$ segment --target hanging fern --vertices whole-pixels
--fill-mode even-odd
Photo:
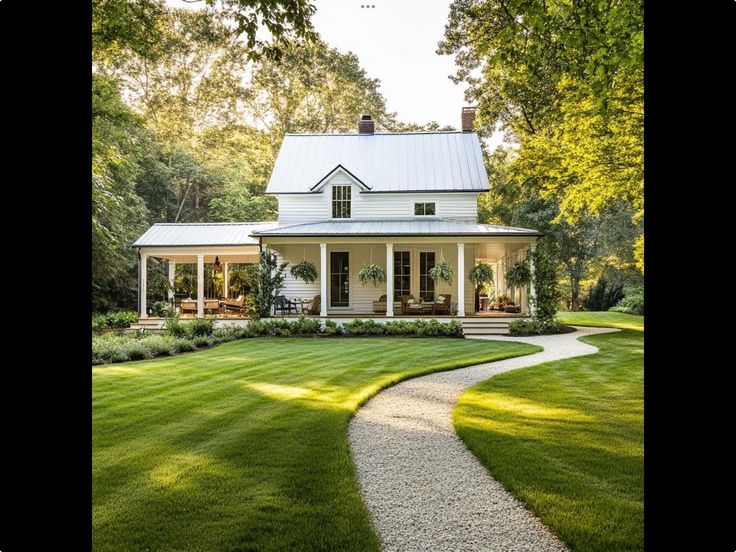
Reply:
[[[313,283],[317,278],[317,270],[314,264],[305,260],[291,267],[291,273],[294,278],[298,280],[302,280],[307,283]]]
[[[383,283],[386,279],[386,275],[384,269],[377,264],[372,263],[363,267],[358,274],[358,278],[361,284],[365,286],[372,282],[375,287],[379,283]]]
[[[493,268],[487,263],[480,262],[468,273],[468,279],[477,287],[481,287],[490,283],[493,281]]]
[[[528,261],[524,260],[516,263],[508,269],[505,276],[507,284],[516,287],[521,287],[527,285],[531,282],[531,270]]]
[[[454,275],[452,267],[449,263],[443,261],[436,264],[433,268],[429,270],[429,274],[430,278],[436,282],[441,281],[451,286]]]

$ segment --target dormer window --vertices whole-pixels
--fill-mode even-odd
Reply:
[[[435,202],[429,203],[414,203],[414,216],[435,216]]]
[[[349,185],[337,185],[332,187],[332,218],[351,218],[351,191],[352,187]]]

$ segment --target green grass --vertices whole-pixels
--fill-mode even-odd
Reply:
[[[258,338],[227,343],[210,350],[168,358],[93,367],[93,543],[95,551],[148,550],[164,551],[377,550],[379,546],[358,491],[347,441],[347,424],[357,407],[381,388],[413,375],[532,353],[539,348],[517,343],[449,339],[385,338]]]
[[[644,330],[644,317],[639,315],[634,315],[623,313],[603,311],[598,312],[578,311],[580,312],[562,311],[558,313],[559,320],[565,324],[583,326],[592,326],[611,327],[642,331]]]
[[[601,349],[594,355],[552,362],[500,375],[473,387],[463,394],[454,412],[455,428],[468,447],[500,482],[536,514],[575,551],[643,550],[643,332],[626,330],[581,339]],[[617,317],[640,318],[618,313],[573,313],[588,316],[580,319],[602,325],[601,318],[615,317],[609,324],[632,324],[628,321],[620,322]]]

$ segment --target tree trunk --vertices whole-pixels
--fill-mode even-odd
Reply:
[[[571,289],[571,311],[580,311],[580,279],[572,276],[570,277]]]

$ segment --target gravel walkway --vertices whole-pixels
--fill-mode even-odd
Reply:
[[[536,354],[427,375],[402,382],[379,393],[358,411],[349,426],[349,439],[359,484],[373,523],[386,551],[430,550],[435,551],[561,551],[567,549],[547,528],[493,478],[456,435],[452,422],[452,411],[461,394],[468,388],[496,374],[549,361],[595,353],[597,348],[578,341],[581,336],[618,331],[613,329],[578,327],[578,331],[564,335],[519,338],[492,336],[478,338],[520,341],[543,346],[544,350]]]

